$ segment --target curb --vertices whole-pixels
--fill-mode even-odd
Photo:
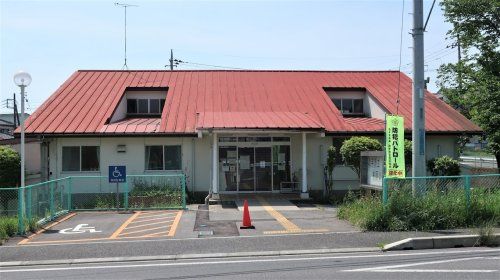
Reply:
[[[467,247],[475,247],[482,246],[480,239],[481,239],[481,235],[455,235],[451,236],[446,236],[424,237],[409,238],[398,241],[384,246],[382,251],[407,250],[436,249],[454,248]],[[496,246],[500,245],[500,234],[498,233],[492,235],[489,243]]]
[[[74,259],[54,260],[32,261],[22,261],[0,262],[0,267],[30,266],[39,265],[59,265],[64,264],[68,265],[77,264],[100,263],[117,262],[146,261],[154,261],[163,260],[168,261],[192,259],[223,258],[250,257],[281,256],[291,255],[314,254],[347,253],[372,252],[380,252],[380,247],[362,247],[360,248],[326,249],[296,250],[269,251],[222,253],[196,254],[184,254],[172,255],[150,256],[122,257],[94,258]]]

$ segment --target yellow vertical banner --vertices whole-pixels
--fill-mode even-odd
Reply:
[[[385,134],[386,144],[385,151],[386,149],[386,177],[391,178],[404,178],[405,176],[404,142],[404,119],[402,116],[392,115],[386,115],[386,130]]]

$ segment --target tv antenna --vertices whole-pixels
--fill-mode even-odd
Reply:
[[[124,69],[128,70],[127,61],[127,8],[130,7],[138,7],[138,5],[134,5],[125,3],[121,3],[115,2],[115,6],[122,7],[124,8],[124,65],[122,66],[122,70]]]

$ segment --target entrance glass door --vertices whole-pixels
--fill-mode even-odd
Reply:
[[[274,145],[273,148],[273,190],[280,190],[281,186],[281,182],[291,182],[290,169],[290,145]]]
[[[255,187],[256,191],[272,191],[272,170],[271,151],[271,147],[255,147],[255,179],[256,185]]]
[[[237,191],[237,147],[233,146],[219,146],[219,184],[221,189],[225,191]]]
[[[239,147],[238,150],[239,174],[239,191],[254,191],[255,181],[255,168],[254,161],[255,163],[254,147]]]

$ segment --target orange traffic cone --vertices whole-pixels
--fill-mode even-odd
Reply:
[[[242,226],[240,226],[240,229],[254,229],[256,228],[252,225],[249,211],[248,204],[247,200],[245,198],[244,202],[244,206],[243,217]]]

